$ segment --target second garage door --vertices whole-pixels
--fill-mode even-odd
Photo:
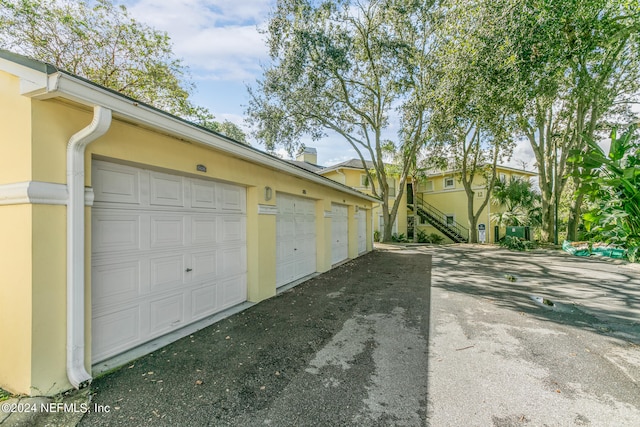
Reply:
[[[348,258],[348,206],[337,204],[332,204],[332,264],[335,264]]]
[[[316,228],[315,201],[286,194],[277,194],[276,201],[277,208],[276,229],[276,287],[280,287],[298,279],[316,272]]]
[[[243,187],[213,181],[191,178],[94,160],[92,169],[95,203],[92,212],[92,362],[98,362],[200,319],[246,300],[246,193]]]

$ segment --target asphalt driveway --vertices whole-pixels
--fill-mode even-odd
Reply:
[[[460,245],[423,249],[433,255],[431,334],[429,353],[428,422],[434,426],[640,426],[640,265],[580,258],[549,251],[518,253],[492,247]]]

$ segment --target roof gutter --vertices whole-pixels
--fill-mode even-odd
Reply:
[[[85,170],[85,149],[92,142],[106,133],[110,126],[112,117],[111,110],[100,106],[94,106],[94,113],[92,122],[86,127],[79,131],[70,138],[67,147],[67,187],[68,191],[67,214],[67,378],[76,389],[92,379],[85,367],[85,290],[85,259],[85,190],[84,186]]]

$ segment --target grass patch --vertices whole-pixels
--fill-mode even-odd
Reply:
[[[0,401],[3,401],[8,399],[12,397],[12,394],[0,388]]]

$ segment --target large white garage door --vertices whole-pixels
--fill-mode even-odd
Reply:
[[[367,240],[366,229],[367,231],[366,216],[366,211],[360,210],[356,214],[358,226],[358,253],[360,254],[366,251]]]
[[[316,272],[316,232],[315,201],[299,197],[283,194],[277,194],[276,203],[277,207],[276,230],[276,286],[280,287],[295,280]]]
[[[336,204],[332,204],[332,265],[348,258],[348,207],[343,205]]]
[[[100,361],[246,300],[246,190],[242,187],[206,180],[185,177],[94,160],[92,169],[95,197],[92,218],[92,362]]]

